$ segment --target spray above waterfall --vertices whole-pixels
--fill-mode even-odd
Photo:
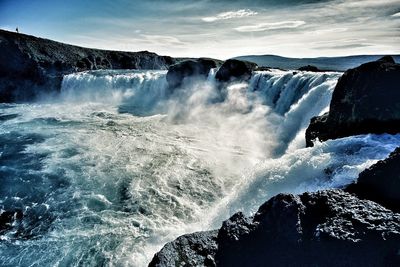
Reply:
[[[215,81],[215,69],[211,69],[208,79],[191,80],[191,83],[172,91],[168,87],[165,78],[167,72],[163,71],[100,71],[87,72],[68,75],[63,79],[61,94],[61,100],[69,102],[96,102],[112,104],[118,106],[118,111],[141,116],[163,114],[171,122],[185,122],[212,125],[220,128],[222,132],[239,132],[237,139],[241,137],[260,141],[256,146],[248,149],[253,151],[260,147],[264,152],[258,156],[267,156],[268,152],[282,154],[293,141],[293,147],[299,147],[303,145],[300,136],[308,124],[311,117],[319,114],[327,109],[334,86],[340,74],[336,73],[321,73],[282,71],[276,70],[255,72],[249,82],[238,82],[227,85],[224,89],[226,95],[221,100],[221,89]],[[275,144],[268,144],[270,140]]]

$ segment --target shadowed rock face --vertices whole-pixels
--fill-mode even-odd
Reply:
[[[123,52],[84,48],[65,44],[49,40],[21,34],[0,30],[0,102],[9,102],[30,100],[41,93],[57,92],[60,88],[63,75],[79,71],[103,69],[166,69],[176,62],[174,58],[159,55],[145,51],[141,52]]]
[[[396,212],[400,212],[400,148],[397,148],[387,159],[380,161],[364,171],[360,174],[356,183],[352,184],[348,187],[347,191],[354,193],[360,198],[372,200]]]
[[[313,118],[306,132],[306,140],[307,146],[313,146],[312,140],[317,138],[322,141],[360,134],[373,133],[400,133],[400,64],[396,64],[391,57],[387,56],[377,61],[364,64],[356,68],[346,71],[339,80],[335,88],[331,101],[329,113],[322,116]]]
[[[234,59],[230,59],[226,61],[225,61],[216,74],[216,80],[222,82],[245,81],[249,80],[251,77],[253,71],[257,69],[257,64],[251,62],[238,60]]]
[[[305,65],[307,66],[303,66],[297,69],[300,71],[305,71],[316,72],[320,72],[322,71],[315,66],[309,65]]]
[[[208,59],[203,59],[201,58],[197,60],[189,60],[178,63],[174,65],[170,66],[166,77],[168,84],[169,88],[173,90],[174,89],[181,86],[184,82],[185,79],[190,78],[195,78],[206,79],[211,69],[217,66],[215,61]]]
[[[163,250],[156,254],[148,266],[215,266],[214,257],[217,250],[217,245],[216,240],[218,231],[200,232],[181,236],[174,241],[169,243],[164,246]]]
[[[294,266],[397,266],[400,262],[397,252],[400,248],[400,216],[371,201],[361,200],[350,194],[339,190],[329,190],[313,193],[307,193],[300,195],[279,194],[262,205],[253,217],[245,217],[241,212],[234,215],[222,225],[217,234],[213,232],[197,233],[183,236],[165,246],[160,252],[156,254],[150,266]],[[168,261],[160,260],[168,257]]]
[[[17,210],[13,211],[0,211],[0,234],[2,234],[7,231],[11,229],[20,222],[23,216],[23,212],[20,210]]]

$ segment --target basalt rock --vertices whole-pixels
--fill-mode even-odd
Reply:
[[[17,209],[18,210],[10,211],[1,211],[0,209],[0,235],[1,235],[8,230],[12,229],[16,224],[20,223],[23,217],[23,213],[22,211]]]
[[[372,200],[396,212],[400,212],[400,147],[393,151],[387,159],[378,162],[362,172],[359,176],[356,182],[347,187],[347,191],[354,193],[360,198]]]
[[[400,64],[396,64],[391,56],[386,56],[377,61],[364,64],[356,68],[346,71],[338,81],[333,93],[329,113],[322,116],[313,118],[306,132],[306,140],[307,146],[312,146],[315,139],[322,141],[354,135],[373,133],[377,134],[386,133],[395,134],[400,132]]]
[[[309,65],[305,65],[307,66],[303,66],[297,69],[300,71],[305,71],[315,72],[319,72],[323,71],[319,69],[315,66]]]
[[[215,61],[210,59],[205,59],[201,58],[197,60],[188,60],[178,63],[174,65],[170,66],[166,76],[167,81],[170,89],[174,89],[182,85],[186,79],[206,79],[211,69],[217,66]]]
[[[160,252],[156,253],[149,265],[150,267],[161,266],[215,266],[214,256],[217,250],[217,245],[216,240],[218,231],[209,231],[207,232],[199,232],[181,236],[174,241],[167,244],[164,247]]]
[[[154,258],[150,266],[197,266],[262,266],[398,266],[400,259],[398,252],[400,248],[400,216],[376,203],[366,200],[361,200],[354,196],[341,190],[328,190],[312,193],[305,193],[301,195],[279,194],[262,205],[253,217],[246,217],[240,213],[234,215],[222,225],[218,232],[208,232],[185,235],[166,245]],[[198,261],[191,262],[187,259],[199,259]],[[209,265],[204,263],[206,258]]]
[[[226,61],[225,61],[216,74],[216,80],[222,82],[223,82],[246,81],[250,79],[252,75],[252,72],[257,69],[257,64],[256,64],[252,62],[244,61],[234,59],[230,59]]]
[[[53,92],[57,92],[60,88],[63,75],[80,71],[104,69],[166,69],[177,61],[172,58],[145,51],[141,52],[129,52],[111,51],[85,48],[61,43],[49,40],[21,34],[0,30],[0,102],[29,101],[43,93],[46,94]]]

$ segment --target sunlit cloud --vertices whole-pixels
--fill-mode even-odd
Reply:
[[[149,35],[143,34],[139,36],[143,37],[146,40],[154,44],[159,45],[170,45],[181,46],[186,44],[177,38],[172,36],[160,35]]]
[[[202,18],[203,21],[208,22],[212,22],[220,20],[225,20],[229,19],[246,17],[251,16],[257,15],[258,13],[249,9],[241,9],[241,10],[225,12],[217,14],[216,16]]]
[[[344,32],[348,30],[348,28],[334,28],[330,29],[321,29],[313,31],[311,32],[314,34],[320,35],[322,34],[326,34],[339,33]]]
[[[241,32],[257,32],[270,30],[281,29],[297,28],[305,24],[305,22],[303,21],[284,21],[280,22],[266,23],[261,23],[254,25],[236,27],[235,30]]]

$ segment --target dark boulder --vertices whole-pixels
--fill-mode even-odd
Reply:
[[[156,253],[149,265],[150,267],[163,266],[209,266],[215,266],[214,257],[217,250],[217,246],[216,239],[218,231],[209,231],[207,232],[199,232],[181,236],[174,241],[166,244],[160,252]]]
[[[312,144],[317,137],[320,141],[324,141],[329,139],[329,132],[331,125],[327,123],[329,112],[327,112],[320,116],[312,117],[310,121],[310,123],[305,133],[306,143],[306,147],[311,147],[315,144]]]
[[[307,66],[303,66],[297,69],[300,71],[305,71],[315,72],[319,72],[323,71],[319,69],[315,66],[309,65],[305,65]]]
[[[312,193],[306,193],[299,196],[280,194],[263,204],[253,218],[251,227],[246,222],[246,228],[254,229],[233,238],[225,233],[230,230],[225,228],[230,225],[238,226],[232,220],[229,224],[225,223],[218,233],[218,250],[215,259],[219,266],[265,266],[266,262],[272,266],[384,266],[395,266],[400,261],[396,251],[400,248],[400,234],[396,232],[400,227],[400,216],[370,201],[362,201],[351,195],[339,190]],[[241,220],[236,222],[241,224]]]
[[[318,139],[322,141],[354,135],[372,133],[378,134],[385,133],[395,134],[400,132],[400,64],[396,64],[392,57],[386,56],[377,61],[364,64],[356,68],[346,71],[339,80],[334,90],[330,106],[330,112],[322,117],[313,118],[309,127],[306,132],[306,138],[307,146],[312,146],[312,140]]]
[[[21,222],[22,218],[23,218],[23,214],[22,210],[16,209],[18,210],[10,211],[1,211],[0,209],[0,236],[4,233],[13,228],[13,226],[14,226]]]
[[[240,213],[234,215],[228,220],[224,222],[217,235],[213,232],[196,233],[184,236],[166,245],[155,257],[150,266],[194,266],[187,259],[196,259],[201,256],[201,260],[193,263],[197,266],[207,265],[201,261],[206,257],[208,262],[219,266],[367,266],[398,266],[400,262],[398,252],[400,248],[400,216],[372,201],[361,200],[354,196],[341,190],[329,190],[312,193],[305,193],[301,195],[294,195],[280,194],[272,198],[261,206],[254,217],[246,217]],[[163,261],[157,259],[169,258]]]
[[[256,70],[259,71],[269,71],[272,69],[270,67],[262,66],[258,66]]]
[[[222,82],[245,81],[249,80],[252,76],[252,72],[257,69],[257,64],[256,64],[252,62],[244,61],[234,59],[230,59],[226,61],[225,61],[216,74],[216,80]]]
[[[212,68],[216,68],[216,64],[215,61],[208,59],[203,59],[201,58],[197,60],[189,60],[178,63],[169,67],[166,78],[170,89],[174,89],[182,85],[185,79],[190,77],[191,78],[198,78],[203,79],[207,78],[209,73]]]
[[[393,151],[387,159],[378,162],[362,172],[355,183],[350,185],[346,190],[355,194],[360,198],[372,200],[396,212],[400,212],[400,147]]]

